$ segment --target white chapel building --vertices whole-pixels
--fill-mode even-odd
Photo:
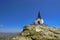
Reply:
[[[37,19],[36,19],[34,24],[38,25],[43,24],[44,24],[44,21],[40,14],[40,12],[38,12],[38,16]]]

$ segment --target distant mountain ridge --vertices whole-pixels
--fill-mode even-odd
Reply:
[[[14,33],[10,33],[0,32],[0,40],[10,40],[11,37],[15,35]]]

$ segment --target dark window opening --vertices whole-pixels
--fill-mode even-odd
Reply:
[[[40,21],[38,21],[38,24],[40,24]]]

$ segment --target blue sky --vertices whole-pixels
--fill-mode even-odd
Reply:
[[[54,26],[58,28],[60,28],[60,0],[0,0],[0,32],[20,32],[26,24],[27,25],[28,25],[34,22],[37,17],[38,13],[39,10],[41,13],[42,18],[44,19],[44,23],[50,26]]]

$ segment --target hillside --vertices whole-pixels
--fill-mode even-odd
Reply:
[[[20,35],[17,35],[11,38],[11,40],[60,40],[60,29],[58,28],[50,27],[46,25],[42,24],[44,25],[33,25],[25,26],[22,32],[20,33],[18,34]]]

